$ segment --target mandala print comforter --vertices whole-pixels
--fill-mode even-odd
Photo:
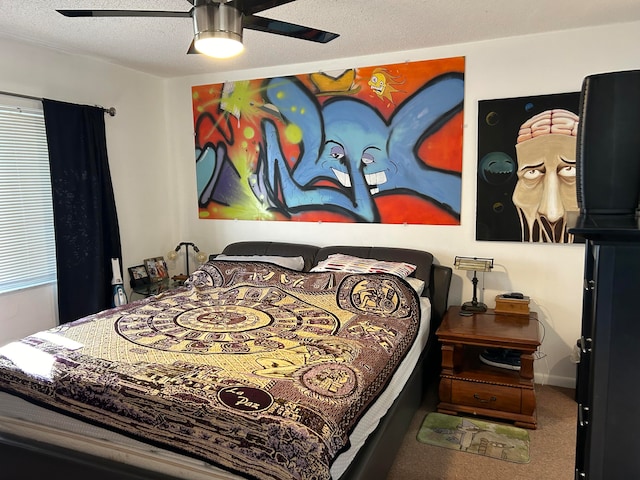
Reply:
[[[26,338],[0,348],[0,388],[52,408],[201,459],[247,477],[259,479],[329,479],[332,459],[348,445],[348,432],[383,389],[416,336],[420,316],[418,298],[405,281],[390,274],[302,273],[265,263],[215,261],[207,263],[192,275],[185,287],[107,311]]]

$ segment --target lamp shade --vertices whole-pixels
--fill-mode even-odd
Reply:
[[[198,251],[196,255],[196,260],[201,264],[206,262],[208,257],[206,253],[201,251]]]
[[[240,39],[232,38],[231,32],[202,32],[196,36],[194,46],[197,51],[208,56],[216,58],[230,58],[240,53],[245,49]]]
[[[493,266],[493,259],[489,258],[472,257],[468,257],[456,256],[454,262],[455,269],[464,270],[486,272],[490,271]]]

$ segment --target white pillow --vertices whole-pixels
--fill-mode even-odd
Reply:
[[[416,292],[419,296],[423,293],[425,285],[424,281],[415,277],[405,277],[404,280],[408,282],[410,285]]]
[[[411,274],[416,268],[416,266],[408,263],[402,262],[378,261],[380,260],[362,258],[341,254],[331,254],[327,259],[320,262],[310,270],[313,272],[340,271],[354,273],[390,273],[398,276],[404,278]]]
[[[302,271],[304,268],[304,259],[302,256],[292,257],[279,256],[257,255],[230,255],[220,254],[215,257],[214,260],[235,261],[253,261],[268,262],[287,268],[298,271]]]

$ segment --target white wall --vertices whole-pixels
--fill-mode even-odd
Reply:
[[[547,356],[535,363],[537,380],[572,387],[576,370],[568,357],[579,334],[582,288],[583,247],[579,245],[534,245],[505,242],[475,242],[475,208],[477,121],[478,100],[578,91],[584,76],[595,72],[640,68],[636,49],[640,41],[640,22],[636,23],[372,56],[237,72],[232,75],[208,75],[164,80],[101,62],[0,39],[1,90],[72,102],[117,107],[117,116],[106,118],[110,163],[120,223],[124,266],[139,264],[146,257],[163,255],[179,241],[193,241],[208,252],[215,252],[231,241],[254,239],[304,242],[323,245],[343,243],[396,246],[431,250],[442,264],[451,265],[455,255],[494,256],[497,267],[481,279],[481,299],[493,307],[495,294],[517,289],[532,297],[532,309],[538,313],[544,327],[543,353]],[[203,84],[361,66],[450,57],[466,56],[466,76],[462,214],[460,226],[379,225],[198,220],[190,87]],[[0,343],[55,325],[55,293],[48,287],[0,296]],[[458,304],[471,298],[471,277],[455,272],[449,303]]]
[[[475,242],[475,209],[477,125],[477,104],[478,100],[580,91],[583,77],[597,72],[640,68],[636,47],[640,42],[640,22],[599,28],[569,31],[373,56],[243,71],[223,75],[215,74],[172,79],[167,82],[167,101],[168,127],[172,135],[171,153],[179,173],[181,231],[185,237],[210,252],[218,251],[229,242],[249,239],[305,242],[319,245],[344,244],[387,245],[431,250],[442,264],[451,265],[456,254],[495,257],[496,268],[481,279],[481,300],[494,307],[497,293],[515,290],[524,292],[532,298],[531,309],[537,311],[543,327],[544,338],[541,350],[545,356],[535,363],[536,381],[568,386],[575,385],[575,366],[569,359],[580,330],[584,246],[580,245],[536,245],[507,242]],[[460,226],[379,225],[215,220],[198,220],[197,213],[192,113],[190,99],[191,86],[220,82],[373,65],[449,57],[466,56],[462,210]],[[470,277],[456,271],[449,303],[458,304],[472,297]]]
[[[116,117],[105,117],[110,166],[120,224],[124,266],[140,264],[144,258],[165,254],[172,242],[180,237],[175,219],[175,190],[169,165],[165,117],[164,80],[103,62],[0,39],[0,91],[4,91],[82,104],[116,107]],[[44,286],[19,292],[0,295],[0,344],[57,325],[57,294],[53,286]],[[0,95],[0,103],[11,104],[22,100]],[[35,107],[41,102],[31,102]]]

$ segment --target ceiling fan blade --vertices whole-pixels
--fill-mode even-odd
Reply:
[[[253,15],[247,15],[243,17],[243,27],[263,32],[276,34],[322,43],[326,43],[338,37],[338,34],[299,25],[277,20],[270,19]]]
[[[227,4],[235,8],[236,8],[246,15],[250,15],[272,8],[289,3],[296,0],[258,0],[254,1],[240,0],[233,0]]]
[[[191,10],[185,12],[177,11],[162,11],[140,10],[56,10],[61,14],[67,17],[168,17],[189,18],[193,15]]]

